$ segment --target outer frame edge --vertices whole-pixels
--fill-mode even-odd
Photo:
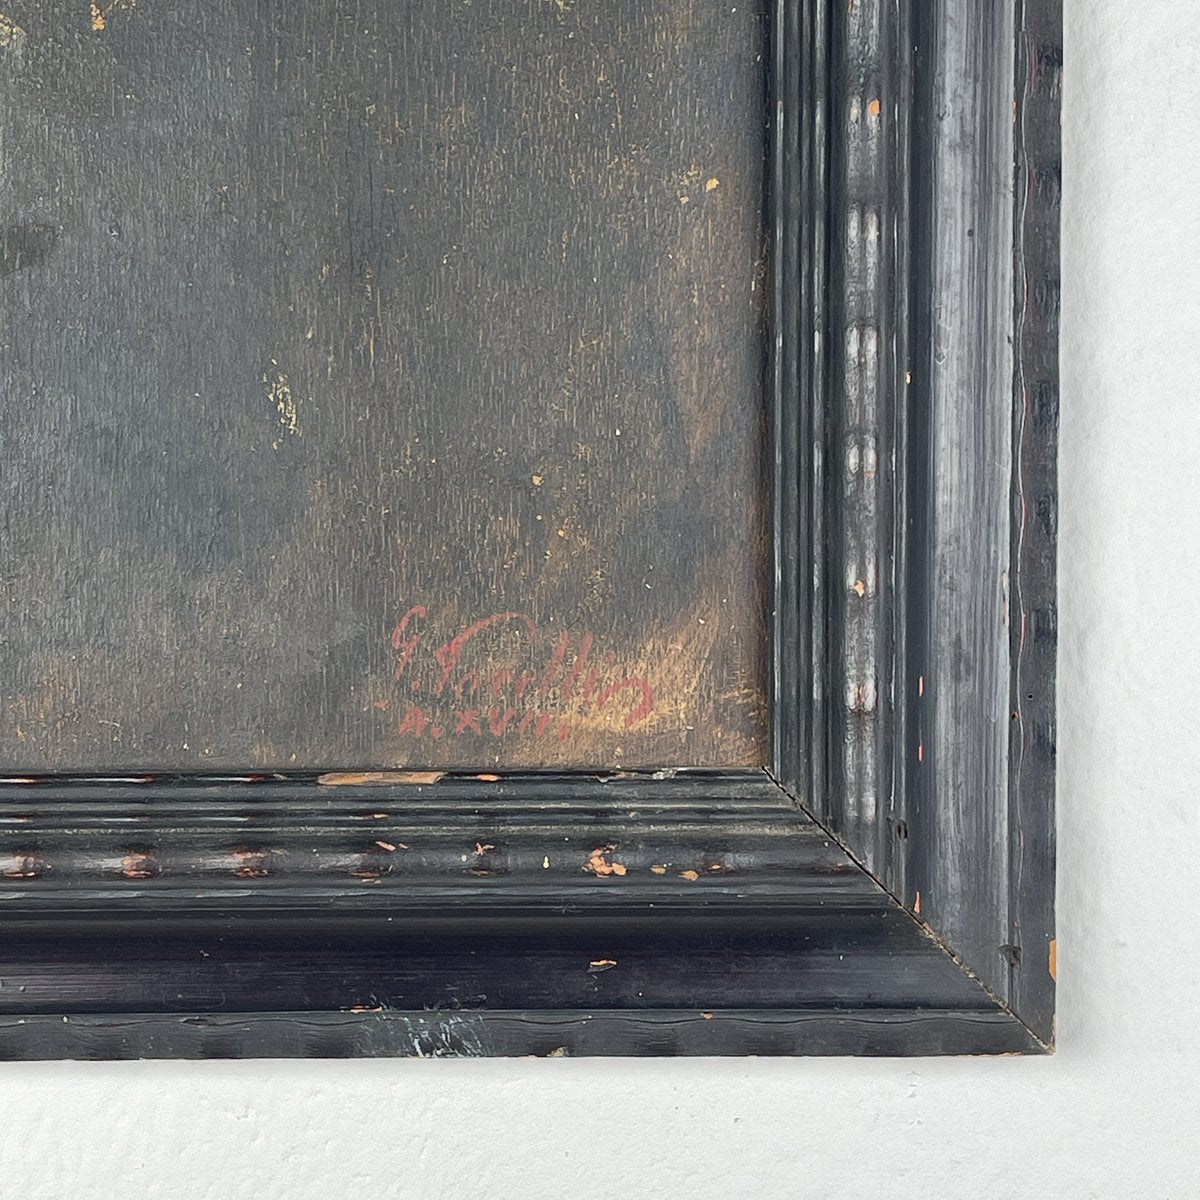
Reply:
[[[1010,802],[1009,996],[1012,1007],[1039,1037],[1053,1044],[1056,982],[1055,885],[1057,455],[1059,400],[1059,253],[1061,210],[1061,142],[1060,119],[1063,48],[1061,0],[1020,0],[1018,22],[1017,87],[1016,288],[1014,321],[1017,363],[1014,391],[1014,440],[1012,568],[1011,681]]]
[[[0,1061],[62,1060],[405,1057],[418,1058],[653,1056],[878,1056],[1007,1055],[1045,1052],[1019,1023],[1000,1011],[824,1010],[795,1011],[679,1010],[625,1013],[570,1011],[459,1013],[272,1013],[226,1016],[152,1013],[90,1017],[51,1015],[24,1018],[0,1017]]]

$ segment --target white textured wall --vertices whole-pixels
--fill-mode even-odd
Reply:
[[[1068,0],[1061,605],[1059,1055],[1046,1060],[866,1061],[542,1061],[11,1065],[0,1069],[0,1196],[72,1200],[107,1196],[279,1200],[484,1196],[498,1200],[604,1196],[733,1200],[790,1197],[1189,1199],[1200,1195],[1200,1097],[1195,1080],[1200,1061],[1200,821],[1199,641],[1200,587],[1200,5],[1193,0]]]

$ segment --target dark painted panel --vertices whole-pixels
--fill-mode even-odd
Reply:
[[[766,22],[758,4],[487,0],[450,9],[434,0],[169,4],[46,2],[14,6],[0,64],[6,130],[0,172],[4,307],[0,375],[6,464],[0,496],[0,770],[419,765],[752,765],[766,761],[764,373]],[[442,652],[484,618],[518,612]],[[412,605],[427,611],[391,637]]]

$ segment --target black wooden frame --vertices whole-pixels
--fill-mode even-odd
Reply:
[[[1053,971],[1056,347],[1061,0],[1011,0],[980,6],[937,0],[772,0],[773,236],[774,639],[770,770],[408,777],[354,783],[309,777],[7,780],[0,794],[0,1057],[744,1053],[988,1053],[1045,1051],[1053,1042]]]

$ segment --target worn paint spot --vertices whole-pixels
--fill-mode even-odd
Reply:
[[[116,11],[130,12],[136,8],[137,0],[112,0],[105,6],[94,2],[90,4],[90,19],[91,29],[96,32],[104,31],[107,27],[109,17]]]
[[[46,872],[47,864],[36,854],[18,852],[11,857],[13,865],[3,872],[3,877],[11,879],[31,879],[38,878]]]
[[[280,425],[291,436],[300,436],[298,405],[286,373],[278,372],[272,380],[269,376],[263,376],[263,382],[269,385],[268,398],[275,405]],[[278,448],[280,442],[273,445]]]
[[[582,869],[601,877],[626,875],[627,869],[625,865],[619,862],[611,861],[609,856],[616,850],[616,845],[611,844],[594,849],[590,854],[587,862]]]
[[[0,13],[0,48],[13,50],[19,54],[23,48],[27,32],[5,15]]]
[[[397,845],[381,840],[376,840],[374,844],[388,852],[393,852],[397,849]]]
[[[509,870],[506,864],[506,855],[505,848],[492,843],[477,842],[474,847],[474,862],[470,869],[471,874],[483,877],[489,877],[508,874]]]
[[[879,99],[871,99],[867,106],[867,112],[870,117],[875,118],[879,117],[881,112],[881,104]]]
[[[921,895],[918,890],[915,895],[913,910],[916,915],[920,915],[921,911]]]
[[[155,877],[160,873],[160,869],[153,855],[148,852],[131,852],[122,858],[121,874],[128,879],[146,879]]]
[[[650,867],[651,872],[657,875],[664,875],[667,871],[667,866],[659,864],[655,864]]]
[[[362,854],[361,862],[348,873],[363,882],[379,883],[381,877],[392,872],[393,868],[392,863],[384,861],[373,851],[367,851]]]
[[[1057,966],[1056,939],[1051,939],[1049,943],[1048,962],[1048,970],[1052,981],[1057,982]]]
[[[326,773],[318,776],[318,784],[326,786],[432,785],[445,776],[445,772],[437,771],[381,771],[379,772],[342,772]],[[384,817],[388,814],[372,814],[375,819]]]
[[[240,849],[233,852],[234,863],[233,874],[240,878],[263,878],[271,875],[267,862],[269,852],[264,850],[250,849]]]
[[[695,870],[690,869],[680,872],[680,877],[689,881],[696,881],[699,877],[699,873]]]
[[[716,189],[719,185],[719,179],[713,177],[708,179],[705,185],[705,193],[710,192]]]
[[[617,960],[611,959],[600,959],[590,961],[588,969],[588,973],[600,973],[614,968],[617,964]]]

